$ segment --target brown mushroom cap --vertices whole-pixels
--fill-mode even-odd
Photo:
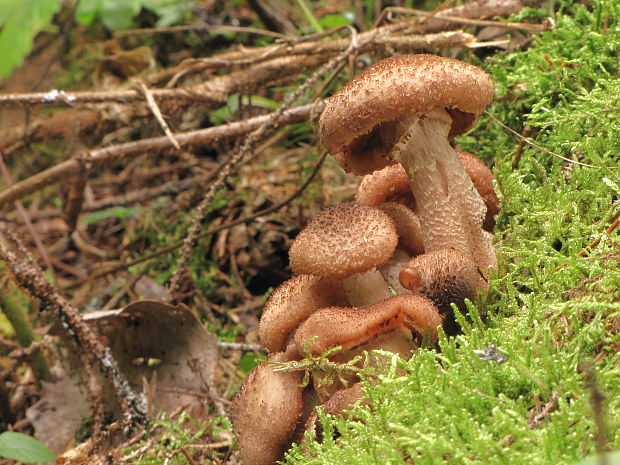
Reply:
[[[371,66],[328,99],[318,123],[318,133],[324,145],[336,158],[343,168],[356,174],[367,174],[392,162],[385,158],[396,140],[385,140],[385,128],[389,134],[394,121],[404,116],[412,114],[420,115],[435,109],[447,109],[452,119],[452,126],[449,132],[449,138],[470,130],[483,109],[492,102],[494,87],[488,75],[480,68],[458,60],[432,55],[417,54],[392,57]]]
[[[426,296],[439,308],[443,315],[449,315],[453,312],[449,304],[454,303],[462,310],[464,299],[475,300],[479,291],[488,289],[488,284],[473,261],[462,253],[452,249],[440,249],[427,252],[411,259],[409,263],[403,267],[400,273],[400,281],[403,287]]]
[[[376,207],[387,202],[398,202],[414,210],[415,208],[415,203],[406,171],[400,163],[395,163],[374,172],[363,177],[358,187],[355,197],[355,202],[361,205]]]
[[[275,289],[265,304],[259,327],[259,337],[264,346],[272,352],[278,352],[285,349],[289,339],[298,325],[318,309],[329,306],[340,305],[347,305],[347,298],[340,282],[309,275],[299,275],[290,279]]]
[[[498,195],[495,192],[493,183],[495,178],[492,172],[484,163],[481,159],[467,152],[457,152],[460,160],[466,172],[472,181],[476,189],[484,201],[487,208],[486,215],[483,224],[483,228],[488,231],[492,230],[495,225],[495,216],[500,212]]]
[[[413,255],[423,254],[425,250],[423,237],[419,219],[415,213],[408,207],[399,203],[393,202],[388,202],[377,208],[386,213],[392,220],[395,226],[399,239],[400,243],[409,249]]]
[[[408,329],[423,337],[428,335],[431,341],[435,341],[437,337],[437,326],[441,325],[442,321],[437,309],[430,300],[420,295],[409,294],[390,298],[366,307],[353,308],[349,307],[330,307],[319,310],[309,317],[297,330],[294,337],[295,343],[301,352],[307,349],[313,354],[318,355],[333,347],[341,346],[343,350],[348,350],[365,343],[379,335],[403,327]]]
[[[327,277],[342,278],[371,269],[386,261],[395,249],[397,242],[397,236],[394,225],[389,217],[378,209],[352,204],[342,204],[325,209],[318,215],[299,233],[289,252],[291,269],[296,273]]]
[[[239,447],[239,451],[244,465],[271,465],[282,458],[285,451],[290,445],[292,435],[303,412],[303,403],[301,382],[303,377],[302,372],[274,372],[272,364],[262,363],[250,372],[233,400],[231,410],[233,426]],[[282,353],[269,355],[268,361],[288,361],[290,357]]]

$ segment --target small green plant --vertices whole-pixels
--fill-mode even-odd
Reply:
[[[140,465],[157,465],[163,463],[175,464],[212,463],[219,463],[219,461],[210,461],[207,457],[219,454],[213,449],[200,447],[206,443],[226,443],[231,436],[232,425],[225,417],[216,417],[209,422],[201,423],[183,411],[175,421],[166,417],[152,422],[149,427],[146,441],[152,441],[155,437],[158,442],[133,463]],[[135,448],[140,449],[144,444],[137,444]],[[131,454],[131,449],[126,452]]]
[[[35,463],[51,461],[55,460],[55,455],[39,441],[29,436],[15,432],[5,432],[0,435],[0,457],[14,460],[26,463]]]
[[[63,5],[63,0],[0,0],[0,79],[6,78],[19,65],[32,49],[34,37],[40,32],[48,29],[53,30],[52,19],[59,11]],[[106,27],[113,30],[123,29],[131,27],[136,16],[144,9],[153,13],[158,16],[157,26],[167,26],[177,23],[189,13],[196,2],[195,0],[81,0],[76,3],[75,17],[79,23],[89,25],[98,20]]]

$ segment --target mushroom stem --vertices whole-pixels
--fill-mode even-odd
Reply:
[[[375,267],[373,269],[347,277],[341,282],[350,305],[354,307],[363,307],[371,305],[379,301],[392,297],[388,286],[380,272]]]
[[[416,212],[419,216],[426,251],[448,248],[459,250],[471,258],[481,271],[485,272],[490,268],[497,268],[497,262],[491,242],[488,236],[483,233],[482,225],[486,212],[486,205],[463,168],[456,151],[449,145],[449,134],[452,123],[452,118],[445,109],[437,109],[420,116],[414,116],[400,120],[399,125],[408,125],[399,140],[392,149],[393,158],[400,162],[406,170],[416,202]]]

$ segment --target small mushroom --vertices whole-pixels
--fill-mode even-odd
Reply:
[[[292,441],[292,437],[304,411],[302,380],[304,375],[300,372],[275,372],[269,363],[262,363],[250,372],[232,402],[231,413],[233,427],[243,465],[271,465],[282,458]],[[268,358],[268,362],[299,359],[299,355],[292,345],[288,352],[271,354]]]
[[[322,404],[323,411],[328,414],[333,415],[342,415],[345,419],[349,417],[347,411],[351,408],[355,402],[360,401],[360,405],[368,405],[369,403],[361,383],[357,382],[350,387],[336,391],[327,401]],[[314,432],[315,436],[315,440],[322,441],[323,431],[318,417],[317,410],[313,409],[305,423],[305,431],[310,432]]]
[[[342,204],[325,209],[310,222],[297,236],[289,252],[291,268],[295,273],[341,279],[350,304],[354,306],[363,306],[390,297],[390,292],[380,273],[374,268],[385,262],[391,255],[397,244],[397,234],[393,223],[389,217],[378,209],[352,204]]]
[[[389,298],[365,307],[330,307],[318,310],[299,326],[294,337],[295,344],[301,353],[309,352],[313,355],[319,355],[331,348],[339,346],[340,350],[329,356],[332,361],[345,363],[364,352],[380,349],[399,354],[402,358],[409,358],[412,350],[420,346],[425,338],[432,342],[437,340],[437,327],[443,323],[437,309],[430,300],[420,295],[409,294]],[[346,386],[329,374],[316,371],[313,375],[315,389],[323,403],[336,392]],[[383,365],[385,357],[373,354],[370,361],[373,366]],[[356,382],[355,375],[341,377],[348,383]]]
[[[364,176],[359,185],[355,197],[355,202],[361,205],[376,207],[387,202],[397,202],[415,210],[415,202],[406,172],[400,163],[394,163]]]
[[[399,243],[406,247],[414,255],[422,254],[425,250],[424,245],[423,235],[419,219],[415,213],[411,209],[404,205],[396,202],[388,202],[377,207],[391,218],[393,222],[399,239]]]
[[[259,326],[259,337],[264,346],[272,352],[278,352],[284,350],[298,325],[311,315],[316,310],[324,307],[338,305],[346,306],[348,303],[346,295],[339,280],[328,279],[310,275],[298,275],[286,281],[272,292],[264,307]]]
[[[472,128],[485,107],[492,102],[494,88],[489,76],[480,68],[454,59],[422,54],[396,56],[379,62],[370,67],[329,98],[320,117],[318,128],[321,139],[343,168],[356,174],[366,174],[394,162],[400,162],[406,170],[416,205],[416,214],[420,217],[426,251],[448,248],[460,250],[484,272],[497,266],[493,247],[487,235],[483,234],[482,225],[486,212],[485,204],[465,172],[456,152],[450,145],[450,139]]]
[[[441,325],[442,321],[437,308],[430,300],[420,295],[409,294],[389,298],[369,306],[356,308],[346,307],[330,307],[318,310],[309,317],[297,330],[294,337],[295,342],[300,352],[307,349],[314,355],[318,355],[333,347],[341,346],[343,351],[352,349],[367,343],[380,335],[402,327],[414,333],[421,343],[422,338],[427,337],[433,342],[437,340],[437,327]]]
[[[400,271],[400,282],[403,287],[428,298],[437,306],[446,320],[445,325],[447,331],[451,333],[454,329],[453,314],[450,303],[455,303],[460,310],[464,310],[464,299],[476,300],[480,291],[486,291],[488,287],[487,281],[472,261],[466,256],[458,251],[450,249],[442,249],[429,252],[411,259]]]

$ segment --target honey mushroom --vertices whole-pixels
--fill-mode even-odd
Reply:
[[[393,223],[389,217],[378,209],[354,204],[341,204],[323,210],[301,231],[293,243],[289,252],[290,266],[295,273],[312,275],[333,279],[341,279],[349,302],[354,307],[367,305],[391,296],[388,286],[376,268],[389,259],[397,245],[397,234]]]
[[[249,373],[232,401],[231,416],[241,458],[244,465],[270,465],[281,459],[284,453],[290,446],[292,437],[302,417],[304,410],[303,389],[301,385],[303,378],[303,372],[275,372],[269,362],[281,362],[295,360],[300,358],[295,346],[291,345],[287,351],[270,354],[266,362],[260,364]]]
[[[308,429],[316,428],[316,414],[310,411],[311,389],[301,387],[302,372],[275,372],[268,362],[301,360],[303,354],[318,356],[339,345],[342,349],[329,355],[330,361],[346,363],[365,352],[383,348],[406,358],[426,340],[436,342],[440,325],[452,322],[451,303],[462,306],[465,298],[474,299],[480,290],[487,290],[486,273],[498,265],[489,235],[483,228],[492,228],[499,208],[491,171],[476,157],[454,151],[449,142],[454,136],[469,130],[492,99],[493,85],[482,69],[456,60],[429,55],[403,55],[376,63],[328,99],[319,121],[319,136],[345,170],[358,174],[376,173],[362,181],[355,204],[336,205],[321,212],[299,234],[289,252],[291,269],[298,274],[275,290],[265,306],[259,329],[260,340],[273,354],[249,374],[232,403],[232,418],[243,464],[267,465],[281,459],[286,448],[298,437],[304,418]],[[355,375],[336,377],[313,372],[314,390],[327,410],[339,413],[364,396]],[[386,359],[373,353],[370,364],[380,366]],[[388,283],[401,294],[392,297]],[[325,379],[336,381],[327,387]]]
[[[494,87],[488,75],[480,68],[454,59],[421,54],[396,56],[379,62],[371,66],[328,99],[319,120],[319,135],[323,143],[345,170],[358,174],[367,174],[395,162],[401,163],[407,173],[422,231],[425,251],[450,248],[462,251],[484,274],[498,265],[489,236],[483,233],[482,224],[486,214],[486,206],[465,171],[456,152],[448,143],[452,138],[472,128],[484,108],[492,102]]]
[[[312,355],[317,356],[332,348],[339,346],[340,350],[329,356],[330,360],[342,363],[348,362],[358,355],[380,349],[395,353],[406,359],[410,357],[413,349],[420,347],[425,338],[430,342],[435,342],[438,336],[437,327],[442,324],[442,319],[436,306],[428,299],[420,295],[409,294],[389,298],[364,307],[329,307],[318,310],[300,325],[295,333],[294,340],[298,350],[303,354],[308,352]],[[313,373],[315,388],[321,401],[325,402],[337,391],[347,386],[335,379],[332,384],[325,384],[325,374],[317,372]],[[371,358],[371,364],[375,366],[382,364],[383,357],[374,354]],[[352,384],[356,379],[352,376],[345,381]]]

